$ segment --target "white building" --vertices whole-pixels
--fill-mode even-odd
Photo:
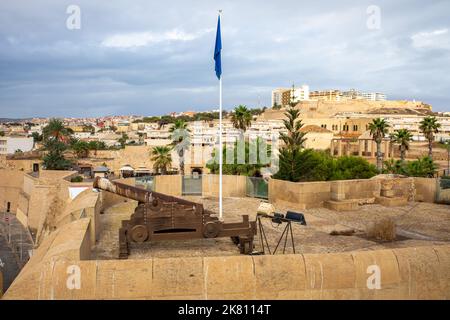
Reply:
[[[284,106],[289,104],[292,96],[292,89],[288,88],[279,88],[272,91],[272,106],[278,105],[279,106]],[[303,85],[294,89],[294,102],[309,100],[310,96],[310,90],[308,85]]]
[[[376,92],[368,93],[364,93],[365,92],[361,93],[361,95],[364,99],[372,101],[385,101],[386,99],[386,95],[382,93]]]
[[[385,101],[386,99],[386,95],[382,93],[378,92],[362,92],[355,89],[350,89],[350,90],[342,92],[342,97],[348,99],[364,99],[372,101]]]
[[[32,150],[34,146],[34,142],[32,137],[0,137],[0,154],[14,154],[15,152],[19,150],[23,152],[27,152]]]
[[[294,93],[295,98],[295,102],[309,100],[309,94],[310,90],[308,85],[302,85],[301,87],[297,88],[295,88]]]

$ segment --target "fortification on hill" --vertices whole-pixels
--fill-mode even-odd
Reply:
[[[432,112],[431,106],[425,103],[418,101],[370,101],[361,99],[359,100],[330,101],[317,100],[319,101],[301,101],[295,107],[300,110],[302,118],[328,118],[340,113],[359,113],[364,114],[375,113],[384,111],[389,112],[410,113],[418,115],[425,115]],[[259,120],[274,120],[284,118],[284,108],[280,109],[269,109],[259,116]]]

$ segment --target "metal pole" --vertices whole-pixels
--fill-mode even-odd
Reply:
[[[222,106],[223,108],[222,101],[222,79],[223,75],[221,73],[219,81],[219,219],[223,221],[223,216],[222,183],[222,176],[223,156],[222,125]],[[219,10],[219,14],[220,22],[222,19],[221,14],[222,10]]]
[[[447,175],[449,175],[450,177],[450,140],[447,140],[447,144],[448,156],[448,162]]]
[[[20,258],[22,264],[23,256],[23,243],[22,228],[20,230]]]
[[[11,217],[9,211],[8,213],[8,226],[9,232],[8,230],[9,236],[9,241],[7,242],[11,243]]]

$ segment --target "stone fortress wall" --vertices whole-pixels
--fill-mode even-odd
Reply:
[[[5,299],[450,299],[450,245],[442,246],[351,252],[332,254],[306,254],[267,256],[247,256],[176,258],[136,260],[89,260],[89,219],[85,218],[67,224],[47,238],[4,296]],[[374,265],[379,267],[381,279],[380,288],[373,287],[369,278]],[[73,268],[79,269],[79,289],[66,285]]]
[[[300,110],[301,116],[303,118],[328,118],[333,116],[337,113],[354,112],[356,111],[361,113],[365,113],[379,109],[385,108],[402,109],[409,109],[422,111],[423,110],[431,110],[430,106],[418,101],[399,101],[395,100],[381,101],[370,101],[362,99],[358,100],[328,101],[322,100],[300,101],[295,107]],[[285,110],[281,109],[278,110],[270,109],[264,112],[259,119],[266,120],[274,120],[283,119]]]
[[[33,256],[5,294],[4,299],[204,299],[419,299],[450,299],[450,245],[442,246],[347,252],[334,254],[305,254],[270,256],[205,257],[134,260],[90,260],[90,252],[101,230],[98,217],[104,209],[125,199],[105,192],[98,193],[89,188],[72,200],[68,198],[68,187],[73,184],[62,182],[61,177],[73,174],[72,172],[49,172],[38,178],[25,177],[22,192],[32,199],[43,196],[41,189],[47,188],[50,195],[62,201],[61,208],[54,218],[50,229],[46,229]],[[378,195],[382,188],[382,181],[372,180],[305,183],[295,183],[273,180],[269,181],[269,190],[283,201],[306,201],[304,206],[312,204],[311,198],[318,203],[332,197],[342,197],[347,198]],[[34,225],[47,220],[52,213],[51,205],[34,208],[36,201],[27,210],[27,222]],[[245,189],[239,187],[245,177],[226,176],[223,181],[230,186],[229,194],[233,196],[245,196]],[[433,201],[432,195],[434,179],[412,179],[418,190],[424,190],[423,201]],[[155,185],[157,191],[182,189],[174,176],[161,176]],[[376,265],[380,268],[381,289],[369,288],[370,267]],[[72,268],[79,268],[81,289],[71,289],[66,285]],[[394,193],[410,192],[411,178],[392,183]],[[216,195],[216,190],[209,185],[208,195]],[[203,183],[214,183],[217,177],[213,176]]]

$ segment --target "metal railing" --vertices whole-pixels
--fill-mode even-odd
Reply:
[[[183,176],[182,179],[182,195],[202,195],[202,176],[200,175],[193,175],[191,176]]]
[[[446,177],[442,177],[438,179],[437,180],[436,201],[437,202],[439,203],[450,204],[450,178]]]
[[[140,177],[136,177],[135,180],[135,186],[141,187],[147,190],[152,191],[154,190],[154,176],[142,176]]]

